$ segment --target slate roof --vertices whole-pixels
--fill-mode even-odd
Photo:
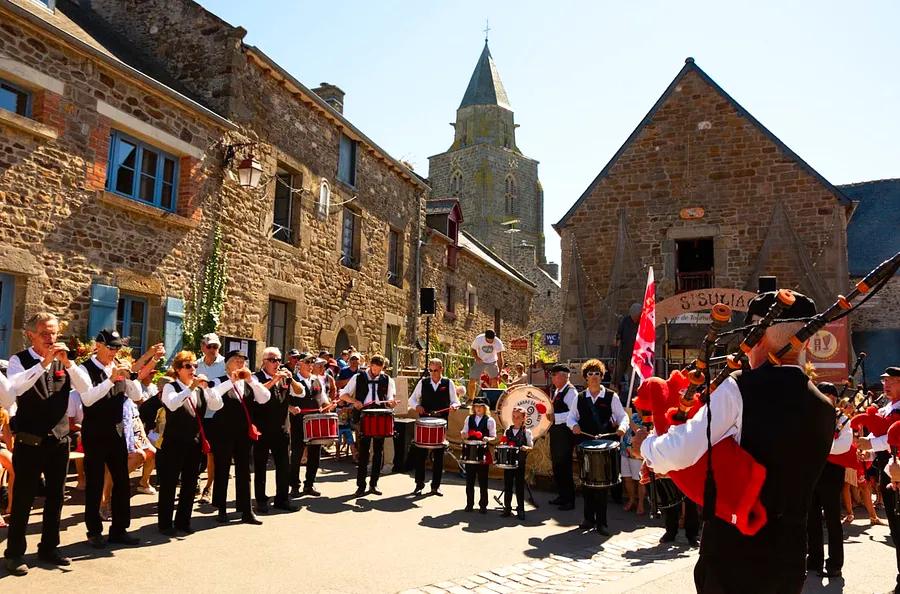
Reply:
[[[459,203],[458,199],[454,198],[434,198],[426,201],[426,215],[449,214]]]
[[[683,67],[650,110],[606,165],[579,198],[560,220],[552,226],[559,232],[563,228],[568,220],[591,194],[600,182],[604,179],[618,159],[638,136],[647,125],[651,123],[657,111],[664,105],[679,83],[688,73],[694,72],[706,83],[731,104],[741,117],[745,118],[779,148],[783,154],[793,160],[834,194],[837,200],[844,206],[848,206],[852,203],[839,189],[827,180],[802,159],[746,110],[696,64],[693,58],[688,57]]]
[[[492,57],[486,41],[484,48],[474,70],[459,108],[475,105],[496,105],[507,109],[511,109],[507,95],[500,78],[499,73]]]
[[[900,179],[886,179],[839,186],[843,193],[857,204],[848,224],[847,234],[848,264],[849,273],[853,277],[861,277],[892,256],[900,250],[900,236],[897,232],[900,228]]]
[[[503,274],[525,286],[534,289],[536,285],[517,270],[473,237],[466,232],[461,230],[459,234],[458,243],[461,248],[466,250],[482,261]]]

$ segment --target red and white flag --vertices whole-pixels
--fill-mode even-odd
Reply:
[[[656,290],[653,270],[650,266],[642,307],[638,331],[634,345],[631,361],[635,371],[643,381],[653,376],[655,359],[655,344],[656,340],[655,319]]]

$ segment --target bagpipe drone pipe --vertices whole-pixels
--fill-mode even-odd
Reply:
[[[633,403],[637,409],[650,411],[654,420],[654,431],[661,437],[673,426],[681,424],[696,415],[703,403],[708,403],[714,391],[736,371],[749,367],[748,355],[762,338],[766,331],[796,299],[790,290],[780,289],[767,314],[761,320],[745,328],[746,335],[736,351],[727,357],[725,366],[715,377],[711,377],[708,363],[711,350],[717,343],[719,334],[730,318],[730,309],[719,303],[713,310],[712,320],[697,360],[684,371],[674,370],[667,380],[651,377],[641,385]],[[756,534],[767,522],[766,511],[759,498],[766,476],[766,470],[730,436],[710,446],[700,459],[691,466],[667,474],[687,497],[704,507],[706,515],[713,514],[746,535]],[[770,364],[779,364],[784,356],[794,349],[801,350],[806,341],[829,322],[839,319],[866,301],[886,284],[900,266],[900,253],[896,253],[863,278],[847,296],[839,296],[834,304],[821,313],[810,317],[784,348],[768,356]],[[892,424],[887,428],[877,415],[866,415],[866,421],[887,433]],[[900,446],[900,423],[892,431]],[[706,407],[708,440],[711,409]],[[855,305],[851,301],[862,295],[863,299]]]

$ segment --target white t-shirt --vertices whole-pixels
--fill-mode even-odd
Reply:
[[[499,337],[495,337],[490,344],[482,333],[476,337],[471,346],[479,355],[482,361],[489,364],[497,362],[498,357],[498,353],[505,351],[505,347]]]

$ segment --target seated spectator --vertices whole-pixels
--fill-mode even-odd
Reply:
[[[132,400],[126,399],[123,406],[123,421],[125,429],[126,444],[128,449],[128,469],[130,473],[142,467],[142,477],[136,490],[139,493],[152,495],[156,493],[156,489],[148,482],[155,466],[155,457],[156,449],[147,436],[145,432],[138,407]],[[101,507],[101,512],[104,516],[108,515],[110,498],[112,490],[112,482],[110,474],[107,468]]]

